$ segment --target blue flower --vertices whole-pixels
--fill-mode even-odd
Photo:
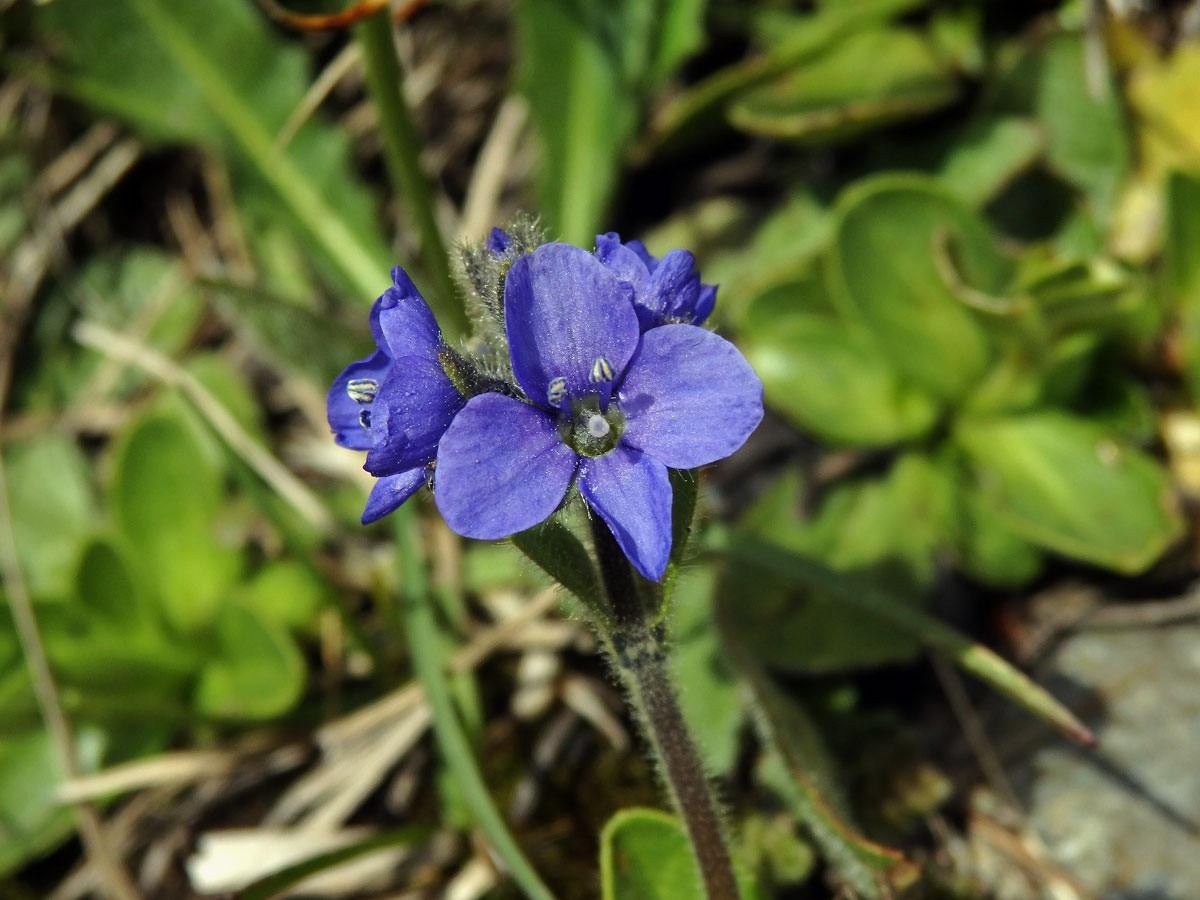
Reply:
[[[493,227],[485,244],[485,249],[497,256],[503,255],[512,245],[513,243],[511,236],[503,230],[497,227]]]
[[[534,526],[556,512],[574,482],[587,503],[606,523],[640,574],[657,581],[665,570],[671,546],[671,491],[667,468],[690,469],[728,456],[744,442],[762,418],[762,384],[737,349],[713,333],[688,323],[645,327],[639,313],[671,310],[702,318],[697,302],[676,304],[667,288],[687,280],[671,276],[649,285],[674,255],[669,253],[653,271],[638,257],[650,278],[634,289],[611,259],[625,255],[610,248],[609,263],[577,247],[552,242],[518,258],[507,274],[504,295],[505,327],[515,381],[529,401],[497,392],[480,393],[466,402],[438,443],[435,500],[451,529],[480,540],[500,538]]]
[[[392,271],[393,284],[372,306],[370,322],[377,349],[372,355],[347,367],[335,380],[327,395],[327,418],[339,444],[352,449],[368,451],[364,468],[377,477],[361,519],[365,525],[393,511],[429,480],[439,439],[465,402],[443,370],[439,356],[446,348],[433,314],[403,269],[395,266]]]
[[[695,270],[695,257],[690,251],[677,249],[669,252],[660,260],[649,253],[641,242],[635,240],[622,243],[616,232],[597,235],[596,257],[611,270],[633,301],[642,330],[669,323],[684,323],[698,325],[704,322],[715,306],[716,286],[701,284],[699,275]]]

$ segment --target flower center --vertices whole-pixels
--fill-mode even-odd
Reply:
[[[570,410],[560,421],[559,430],[563,441],[579,454],[592,457],[601,456],[611,451],[618,442],[624,426],[624,418],[615,403],[610,402],[607,411],[600,411],[598,397],[592,395],[572,402]]]

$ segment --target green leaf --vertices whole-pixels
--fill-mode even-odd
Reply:
[[[601,836],[601,887],[603,900],[704,900],[705,894],[688,839],[683,827],[671,815],[650,809],[633,808],[619,811],[606,824]]]
[[[718,236],[714,250],[724,250],[714,254],[711,263],[706,261],[703,272],[706,280],[720,285],[717,314],[725,319],[740,323],[755,315],[760,298],[784,290],[800,289],[805,311],[833,313],[833,309],[815,264],[828,242],[832,226],[829,210],[809,191],[801,190],[792,194],[759,225],[748,242],[730,248],[730,238]],[[669,246],[695,246],[685,240],[680,242]]]
[[[297,647],[286,632],[266,622],[248,608],[236,602],[228,602],[222,606],[215,621],[216,639],[215,654],[202,671],[195,695],[196,708],[205,715],[233,719],[268,719],[281,715],[291,709],[301,697],[305,680],[305,665]]]
[[[709,0],[666,0],[657,4],[656,19],[657,34],[652,48],[648,76],[649,83],[656,84],[665,80],[703,44],[705,39],[704,19]]]
[[[241,588],[240,599],[263,620],[283,628],[301,630],[312,628],[321,609],[333,602],[330,587],[309,565],[297,560],[283,559],[268,563]]]
[[[667,567],[660,581],[662,601],[661,606],[663,615],[669,610],[673,592],[683,564],[686,558],[699,496],[700,480],[698,470],[679,470],[671,469],[669,473],[672,490],[672,543]]]
[[[992,350],[985,329],[948,283],[937,253],[949,253],[966,284],[987,294],[999,294],[1009,277],[1008,266],[998,253],[983,221],[935,182],[925,177],[885,175],[859,181],[842,195],[837,205],[835,235],[827,261],[828,290],[849,316],[862,323],[874,339],[879,351],[902,375],[941,398],[954,401],[974,386],[989,364]]]
[[[919,437],[934,425],[939,409],[930,396],[904,381],[890,363],[879,354],[869,337],[856,328],[830,317],[778,309],[773,315],[751,310],[752,327],[744,328],[741,347],[763,382],[766,403],[827,443],[881,446]]]
[[[0,589],[0,652],[0,741],[41,727],[41,717],[29,672],[10,612],[8,599]]]
[[[630,79],[621,56],[621,37],[628,16],[647,4],[638,0],[624,0],[611,6],[560,0],[521,0],[516,9],[520,61],[519,84],[530,105],[531,119],[541,144],[542,157],[537,184],[540,206],[551,232],[572,244],[590,244],[599,229],[616,184],[619,162],[636,123],[638,104],[638,84]]]
[[[183,631],[193,631],[210,623],[222,595],[235,578],[240,565],[240,553],[219,543],[215,521],[224,497],[220,477],[184,425],[173,419],[153,416],[137,421],[118,451],[111,503],[119,526],[151,580],[168,621]]]
[[[736,761],[745,711],[738,687],[717,639],[713,602],[716,580],[711,566],[689,570],[681,577],[673,605],[670,623],[672,651],[670,661],[674,684],[687,686],[678,696],[680,706],[707,770],[712,773],[729,773]]]
[[[1166,230],[1164,245],[1164,267],[1162,281],[1167,308],[1179,316],[1181,328],[1186,379],[1194,400],[1200,400],[1200,250],[1200,177],[1181,173],[1172,173],[1167,179]]]
[[[1100,222],[1107,222],[1131,167],[1132,152],[1119,94],[1110,84],[1105,83],[1098,99],[1090,94],[1084,37],[1080,34],[1063,34],[1044,41],[1030,42],[1009,70],[999,75],[988,111],[1003,114],[1033,115],[1047,135],[1046,157],[1050,168],[1087,193],[1093,213]]]
[[[17,525],[14,535],[18,557],[30,591],[36,596],[66,596],[76,558],[96,515],[88,463],[74,441],[62,435],[48,434],[9,446],[5,452],[11,516]]]
[[[1007,526],[975,491],[959,488],[956,493],[958,508],[957,526],[953,538],[957,564],[969,575],[995,587],[1013,589],[1026,585],[1041,571],[1043,560],[1042,552]]]
[[[1172,498],[1169,478],[1163,467],[1142,452],[1125,445],[1097,424],[1059,412],[1041,412],[1015,418],[961,422],[955,437],[971,458],[984,499],[1001,521],[1016,534],[1037,545],[1125,573],[1137,573],[1151,565],[1182,532],[1183,522]]]
[[[1158,323],[1143,324],[1147,312],[1151,312],[1141,281],[1134,272],[1112,260],[1101,256],[1084,259],[1063,257],[1051,251],[1040,253],[1033,249],[1022,258],[1018,289],[1031,298],[1044,325],[1055,338],[1082,332],[1094,336],[1111,333],[1132,341],[1141,333],[1150,341],[1158,334]]]
[[[740,129],[762,136],[823,143],[854,137],[870,129],[935,109],[951,101],[957,93],[956,78],[923,36],[909,29],[889,28],[853,33],[824,53],[763,85],[742,92],[728,108],[729,121]]]
[[[753,566],[763,575],[774,575],[798,586],[809,586],[835,595],[867,615],[884,621],[946,656],[953,662],[1081,743],[1088,745],[1095,743],[1095,737],[1072,713],[1041,687],[985,646],[971,641],[956,630],[893,596],[891,592],[854,573],[839,573],[805,555],[794,553],[766,542],[744,538],[737,538],[718,548],[731,559]]]
[[[511,539],[516,547],[537,565],[591,609],[601,613],[608,607],[601,591],[599,577],[591,557],[580,540],[566,525],[554,520],[549,520],[540,525],[514,535]]]
[[[62,806],[54,794],[63,777],[54,743],[46,731],[38,731],[0,741],[0,878],[18,870],[24,862],[49,851],[72,832],[74,820],[71,810]],[[76,757],[83,772],[94,770],[99,762],[103,744],[100,733],[85,728],[76,737]]]
[[[818,864],[817,854],[810,842],[800,834],[791,814],[786,811],[765,815],[756,810],[744,817],[740,823],[740,851],[749,868],[759,876],[760,882],[773,888],[798,886],[812,875]]]
[[[1033,165],[1042,154],[1046,141],[1044,130],[1033,120],[1021,117],[997,117],[978,120],[959,133],[940,165],[937,178],[946,188],[972,206],[979,207],[988,202],[1016,177]]]
[[[80,558],[71,603],[46,610],[40,619],[46,650],[58,678],[87,694],[109,693],[129,705],[136,700],[150,706],[167,702],[178,703],[185,683],[201,665],[197,649],[168,635],[143,586],[137,580],[123,551],[111,541],[98,539],[89,544]]]
[[[538,180],[539,206],[556,238],[580,245],[590,245],[601,226],[617,182],[619,168],[650,90],[669,76],[702,43],[705,0],[613,0],[605,5],[585,0],[520,0],[516,7],[520,90],[529,101],[531,120],[543,149]]]
[[[914,867],[899,852],[867,840],[848,822],[849,804],[840,785],[827,747],[804,709],[774,684],[753,647],[745,642],[736,628],[730,628],[730,606],[726,599],[721,608],[722,635],[740,677],[752,696],[755,726],[769,753],[760,777],[779,790],[797,818],[804,823],[839,875],[864,897],[881,898],[880,884],[884,881],[899,889],[915,877]]]
[[[731,101],[741,94],[810,60],[817,59],[857,30],[868,29],[923,4],[923,0],[882,0],[875,2],[824,3],[815,15],[794,16],[778,10],[767,9],[760,16],[762,36],[769,45],[766,51],[720,69],[664,105],[652,122],[645,152],[670,153],[689,148],[724,124],[726,110]]]
[[[217,0],[199,5],[156,0],[112,0],[98,16],[85,0],[67,0],[38,9],[33,23],[56,53],[50,76],[55,86],[97,109],[121,116],[154,140],[187,141],[236,150],[260,180],[270,186],[349,291],[368,298],[378,295],[381,273],[387,273],[390,253],[378,236],[373,203],[349,173],[348,138],[312,119],[293,139],[286,152],[277,148],[275,136],[307,91],[306,58],[301,48],[283,44],[256,8],[235,0]]]
[[[946,469],[921,453],[902,454],[885,475],[850,479],[832,488],[812,516],[800,517],[798,484],[794,478],[782,478],[746,516],[741,529],[804,553],[889,593],[895,602],[915,607],[922,605],[934,577],[934,556],[951,541],[955,485]],[[825,672],[910,661],[919,651],[918,641],[883,621],[866,619],[839,595],[820,588],[798,592],[793,582],[736,562],[727,571],[723,593],[737,599],[730,605],[729,620],[764,663],[790,671]]]

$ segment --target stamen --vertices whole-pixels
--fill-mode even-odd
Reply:
[[[592,437],[597,439],[605,437],[610,432],[610,424],[602,415],[595,413],[588,418],[586,425],[587,433]]]
[[[371,429],[371,410],[367,409],[362,410],[360,410],[358,418],[361,426],[365,429]]]
[[[560,407],[566,396],[566,378],[561,376],[555,378],[550,381],[547,392],[547,399],[550,405],[556,407]]]
[[[346,387],[347,394],[351,399],[360,404],[372,403],[378,390],[378,381],[368,378],[356,378],[349,381]]]
[[[594,360],[590,375],[590,381],[596,383],[612,381],[614,377],[614,372],[609,362],[603,357],[598,357]]]

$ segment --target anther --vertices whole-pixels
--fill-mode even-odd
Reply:
[[[358,418],[361,426],[365,429],[371,429],[371,410],[367,409],[362,410],[360,410]]]
[[[590,375],[590,381],[596,383],[612,381],[614,377],[614,372],[609,362],[603,357],[597,357],[593,363]]]
[[[547,392],[547,399],[550,405],[556,407],[560,407],[566,396],[566,378],[559,376],[550,381]]]
[[[372,403],[378,390],[378,381],[368,378],[358,378],[349,380],[346,387],[347,394],[351,399],[360,404]]]

